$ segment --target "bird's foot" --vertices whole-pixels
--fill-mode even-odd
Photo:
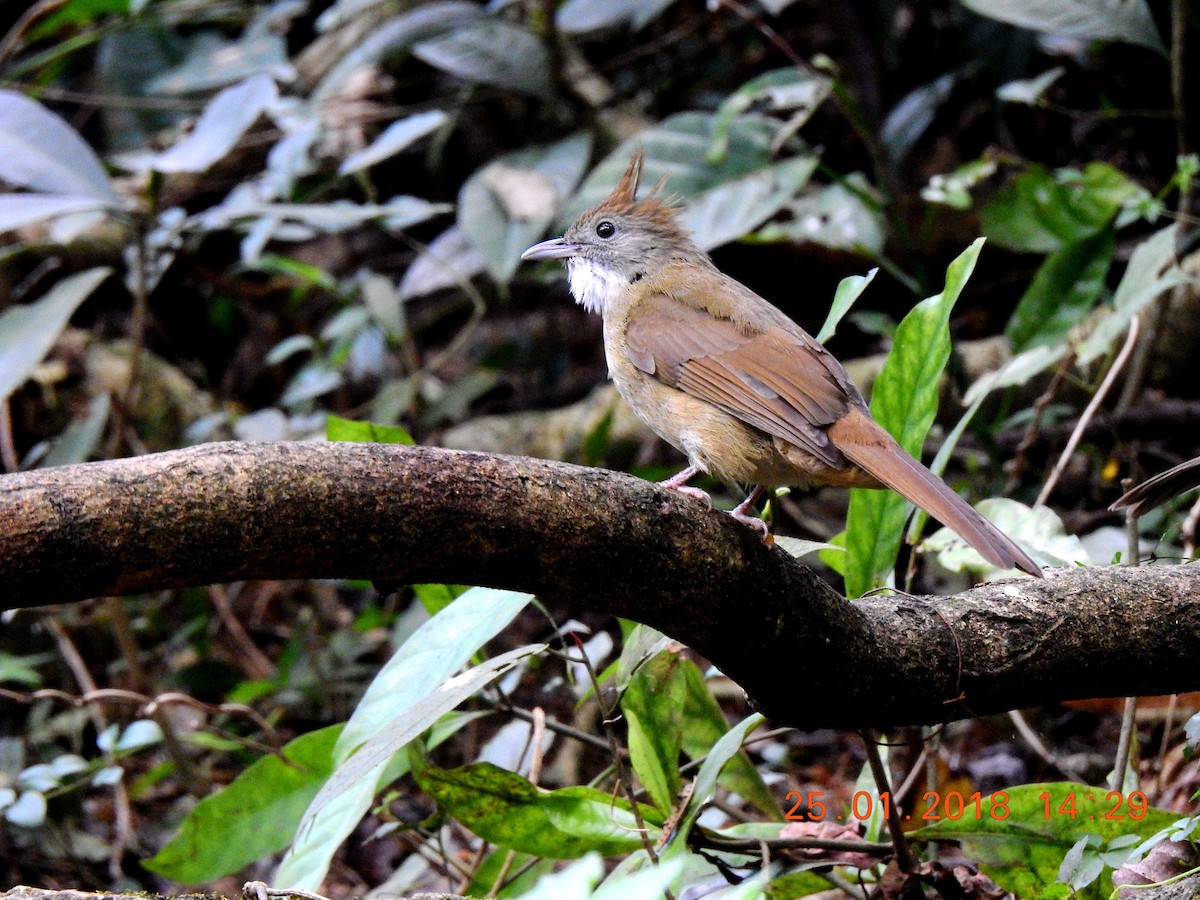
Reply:
[[[758,532],[764,543],[773,544],[773,539],[768,524],[760,517],[750,514],[755,508],[755,504],[766,489],[761,484],[754,487],[748,496],[729,513],[733,518]]]
[[[668,488],[698,500],[704,503],[708,509],[712,509],[713,505],[711,497],[708,493],[699,488],[691,486],[681,485],[682,486]]]
[[[699,466],[690,465],[670,478],[658,483],[658,486],[673,490],[703,502],[710,510],[713,505],[710,495],[706,492],[699,488],[687,485],[689,480],[700,472]]]
[[[773,539],[768,524],[762,519],[756,516],[747,514],[737,509],[730,511],[729,515],[737,521],[744,524],[757,532],[764,543],[773,544]]]

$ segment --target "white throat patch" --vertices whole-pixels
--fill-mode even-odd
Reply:
[[[577,302],[590,312],[603,314],[606,307],[627,285],[619,274],[584,258],[576,257],[568,260],[568,273],[571,293]]]

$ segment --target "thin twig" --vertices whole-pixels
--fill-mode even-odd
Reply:
[[[17,454],[13,437],[10,402],[11,397],[0,400],[0,460],[6,472],[15,472],[19,467],[19,459]]]
[[[233,611],[228,589],[219,585],[208,586],[207,592],[220,620],[237,649],[237,654],[249,676],[256,679],[271,679],[276,673],[276,667],[266,655],[255,644]]]
[[[1197,532],[1200,525],[1200,498],[1196,499],[1181,527],[1181,537],[1183,541],[1184,557],[1190,560],[1195,556],[1197,547]]]
[[[1122,791],[1128,766],[1134,728],[1137,705],[1137,697],[1127,697],[1125,701],[1114,769],[1110,783],[1110,789],[1114,791]]]
[[[1130,320],[1129,330],[1125,343],[1077,423],[1065,447],[1034,505],[1035,507],[1044,506],[1070,460],[1086,428],[1110,390],[1115,380],[1127,361],[1136,344],[1139,331],[1139,320],[1137,315]]]
[[[898,804],[890,802],[887,806],[887,824],[896,856],[897,865],[906,873],[916,872],[917,862],[904,833],[899,811]],[[860,732],[868,761],[879,795],[887,794],[891,796],[891,788],[888,774],[884,766],[878,749],[876,736],[870,729],[865,729]]]
[[[1043,742],[1019,710],[1011,710],[1008,715],[1018,735],[1033,752],[1045,763],[1070,781],[1083,782],[1082,776],[1059,761]]]

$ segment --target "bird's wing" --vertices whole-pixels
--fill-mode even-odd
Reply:
[[[836,469],[848,466],[847,458],[831,443],[825,429],[864,401],[843,368],[819,343],[763,300],[737,284],[756,304],[763,320],[756,328],[684,303],[662,292],[648,297],[631,309],[625,331],[631,358],[638,368],[668,385],[710,403],[750,425],[795,444]]]

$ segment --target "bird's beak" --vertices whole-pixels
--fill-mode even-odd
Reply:
[[[577,254],[579,250],[579,245],[568,242],[563,238],[556,238],[541,242],[530,247],[522,253],[521,260],[534,260],[566,259]]]

